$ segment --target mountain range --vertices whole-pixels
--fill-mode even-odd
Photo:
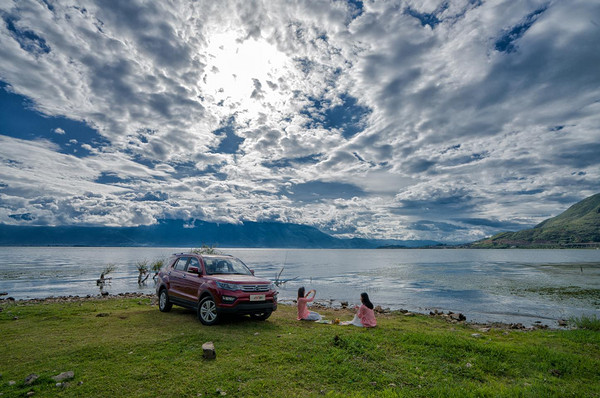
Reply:
[[[575,204],[559,215],[544,221],[532,228],[516,232],[503,232],[486,239],[475,242],[466,246],[476,248],[537,247],[600,247],[600,193],[589,197]]]
[[[187,222],[182,220],[162,220],[156,224],[147,226],[129,227],[81,226],[17,226],[0,224],[0,246],[154,246],[177,247],[199,247],[204,244],[217,247],[322,248],[376,248],[382,246],[416,247],[441,244],[439,242],[423,240],[400,241],[396,240],[377,240],[357,238],[349,239],[337,238],[322,232],[316,228],[304,225],[269,222],[246,222],[239,224],[220,224],[202,221]]]

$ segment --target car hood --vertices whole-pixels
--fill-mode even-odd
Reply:
[[[225,274],[216,274],[214,275],[207,275],[206,278],[211,279],[216,281],[236,283],[245,284],[251,283],[252,284],[270,284],[271,281],[264,279],[259,278],[251,275]]]

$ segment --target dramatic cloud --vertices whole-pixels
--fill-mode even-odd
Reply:
[[[6,0],[0,6],[0,223],[46,225],[72,224],[141,225],[168,218],[239,223],[247,220],[289,222],[313,225],[335,235],[398,239],[435,239],[448,242],[474,240],[495,232],[532,226],[583,198],[600,191],[600,27],[600,4],[596,1],[382,1],[206,1],[140,2]]]

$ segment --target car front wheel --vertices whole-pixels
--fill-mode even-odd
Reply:
[[[169,312],[172,308],[172,304],[169,299],[168,294],[166,289],[162,289],[159,294],[159,310],[162,312]]]
[[[198,309],[198,317],[202,324],[210,326],[216,324],[218,320],[218,316],[216,304],[212,298],[209,296],[202,299],[199,304]]]

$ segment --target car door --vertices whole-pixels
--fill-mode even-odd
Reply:
[[[173,267],[169,273],[170,289],[169,294],[171,296],[176,300],[184,300],[185,296],[183,291],[185,282],[185,271],[187,267],[187,262],[189,261],[189,257],[181,257],[174,263]]]
[[[197,293],[201,279],[198,274],[201,274],[201,265],[196,257],[190,257],[185,270],[183,277],[181,281],[181,289],[182,295],[184,299],[194,303],[198,301]]]

